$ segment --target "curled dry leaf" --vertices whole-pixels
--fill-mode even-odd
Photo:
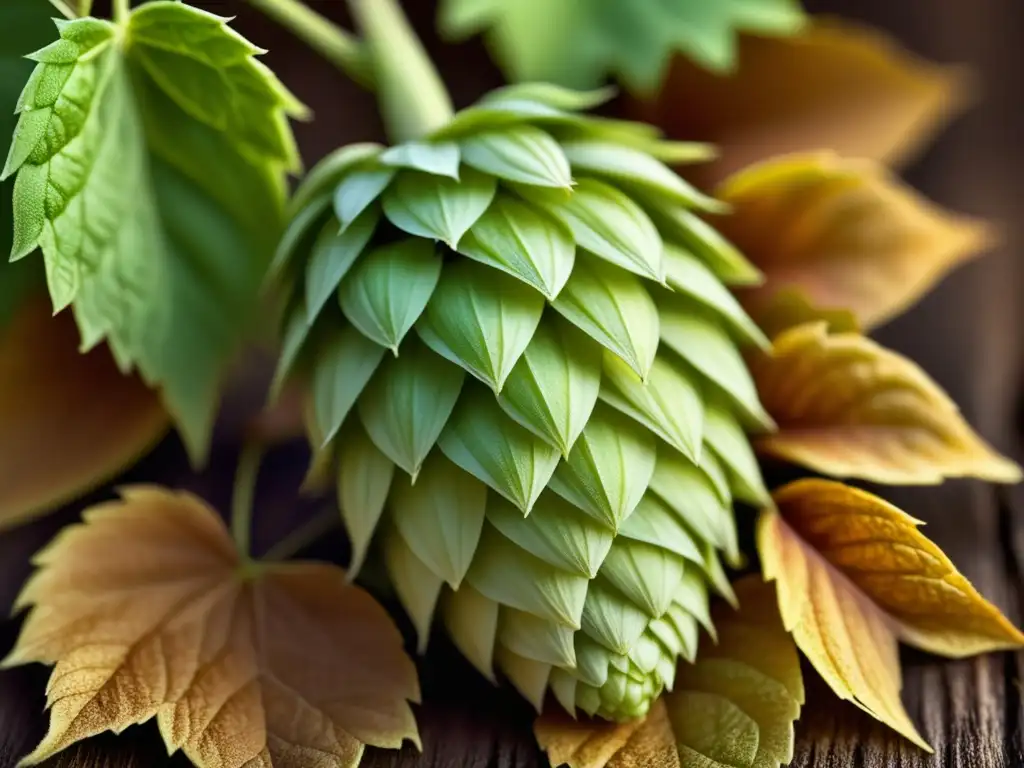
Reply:
[[[957,67],[939,66],[913,57],[880,32],[843,21],[818,19],[797,36],[773,38],[742,35],[737,73],[728,77],[714,75],[677,56],[665,86],[655,101],[634,101],[627,107],[635,116],[664,128],[673,137],[712,142],[722,150],[719,159],[709,167],[699,169],[703,181],[712,182],[752,163],[780,154],[830,148],[844,155],[871,158],[892,165],[909,158],[967,103],[968,73]]]
[[[898,484],[936,484],[949,477],[973,476],[997,482],[1016,482],[1022,477],[1020,468],[987,445],[964,420],[955,403],[913,362],[856,333],[828,334],[825,323],[810,323],[788,330],[775,339],[772,354],[751,359],[750,365],[762,403],[778,425],[778,432],[758,438],[755,445],[761,453],[793,462],[835,477],[856,477],[876,482]]]
[[[241,562],[218,515],[198,498],[153,487],[131,487],[117,500],[87,510],[84,523],[67,528],[35,559],[39,569],[22,592],[18,607],[34,606],[6,666],[37,662],[55,665],[47,692],[52,721],[43,742],[21,764],[34,765],[77,741],[107,730],[117,732],[155,717],[169,751],[181,749],[198,768],[335,768],[358,765],[365,744],[397,748],[406,739],[419,740],[408,700],[419,700],[415,668],[403,651],[401,637],[383,609],[366,592],[347,584],[342,569],[316,563],[248,564]]]
[[[843,158],[829,151],[779,157],[747,168],[724,182],[718,194],[735,208],[732,215],[722,219],[719,229],[764,272],[765,280],[759,287],[743,290],[740,297],[750,313],[758,320],[759,307],[783,288],[799,288],[813,304],[828,309],[849,309],[866,329],[879,324],[906,310],[957,264],[979,253],[992,240],[987,228],[979,222],[954,215],[933,205],[872,161]]]
[[[0,336],[0,529],[19,524],[99,485],[124,470],[166,433],[169,420],[156,395],[135,376],[122,376],[106,347],[98,347],[83,355],[78,350],[79,339],[73,320],[67,313],[52,318],[45,295],[24,301]]]
[[[898,639],[936,653],[957,657],[1024,645],[1024,636],[972,587],[943,553],[917,530],[918,521],[872,494],[832,481],[814,479],[797,481],[778,490],[773,497],[778,509],[762,511],[756,537],[765,577],[776,582],[779,606],[785,626],[814,667],[841,698],[851,701],[919,745],[927,748],[900,702],[901,677],[897,645]]]

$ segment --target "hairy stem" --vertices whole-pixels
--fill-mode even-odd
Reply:
[[[373,74],[381,114],[391,139],[397,143],[422,138],[448,123],[453,113],[452,103],[444,83],[402,10],[397,0],[349,0],[350,7],[364,41]]]
[[[131,0],[113,0],[112,6],[113,8],[113,17],[114,21],[120,24],[126,22],[130,14],[131,8]]]
[[[239,554],[245,561],[250,559],[253,508],[257,478],[265,447],[261,441],[250,441],[245,444],[237,465],[234,483],[231,510],[231,528],[234,541]]]
[[[285,28],[363,87],[372,88],[372,75],[363,46],[357,38],[330,20],[307,6],[300,0],[249,0],[250,4]]]
[[[284,560],[293,556],[316,541],[323,535],[335,527],[340,522],[340,516],[336,509],[328,508],[294,530],[267,551],[264,560]]]

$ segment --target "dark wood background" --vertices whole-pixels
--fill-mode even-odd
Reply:
[[[984,436],[1020,461],[1024,456],[1024,145],[1024,4],[1023,0],[807,0],[810,10],[841,13],[890,30],[911,48],[936,61],[971,63],[984,87],[980,104],[954,124],[906,174],[913,183],[944,205],[999,221],[1006,237],[997,252],[960,270],[914,310],[881,330],[878,338],[918,360],[949,392]],[[1000,654],[951,663],[909,651],[905,656],[905,704],[936,752],[931,759],[828,692],[808,669],[809,703],[799,724],[795,766],[806,768],[942,766],[952,768],[991,768],[1024,765],[1024,711],[1021,700],[1021,654]],[[496,691],[471,670],[440,636],[434,639],[422,672],[425,701],[419,712],[424,744],[422,755],[409,748],[395,754],[370,750],[363,764],[371,768],[534,768],[544,763],[531,737],[529,708],[508,691]],[[1019,623],[1024,613],[1024,489],[1003,489],[965,480],[930,489],[882,489],[884,495],[929,524],[928,531],[980,590]],[[239,1],[206,2],[212,10],[239,14],[239,25],[255,42],[273,50],[268,62],[317,114],[317,122],[297,128],[308,164],[339,144],[380,135],[371,100]],[[211,466],[201,477],[189,473],[180,446],[171,438],[127,477],[192,488],[226,509],[237,446],[238,425],[258,404],[258,395],[243,388],[227,402]],[[43,698],[47,670],[37,666],[0,673],[0,768],[11,766],[38,741],[45,726]],[[108,735],[74,747],[46,764],[55,768],[153,768],[189,765],[183,757],[167,758],[154,725],[148,724],[115,737]],[[257,541],[271,539],[312,512],[312,505],[293,500],[303,458],[300,450],[277,451],[261,484]],[[28,556],[100,493],[49,518],[0,537],[0,606],[9,605],[28,572]],[[435,50],[461,105],[499,80],[475,43]],[[338,556],[345,547],[340,534],[330,534],[309,553],[315,556]],[[433,1],[407,0],[406,4],[427,28]],[[13,642],[19,621],[0,622],[0,652]],[[344,19],[343,0],[319,0],[317,8]]]

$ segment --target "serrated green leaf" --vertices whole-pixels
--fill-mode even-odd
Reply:
[[[538,326],[544,306],[543,297],[527,286],[495,270],[468,260],[459,260],[446,266],[436,290],[417,326],[417,333],[435,352],[456,363],[499,393],[506,380],[532,338]]]
[[[418,558],[398,530],[392,525],[384,537],[383,558],[388,574],[403,607],[409,616],[417,635],[417,651],[422,654],[426,651],[434,615],[444,582]]]
[[[305,277],[305,297],[309,324],[314,321],[369,242],[380,220],[380,210],[375,206],[364,211],[343,233],[337,219],[332,216],[324,224],[311,249]]]
[[[551,301],[558,295],[571,273],[575,259],[575,244],[571,234],[561,223],[541,210],[507,194],[498,194],[494,201],[461,241],[458,248],[459,252],[482,263],[502,270],[534,287]]]
[[[439,446],[449,459],[511,501],[525,514],[529,512],[554,471],[560,456],[556,450],[518,425],[502,412],[491,393],[481,387],[467,385],[457,406],[439,440]]]
[[[619,189],[591,178],[580,178],[570,195],[544,190],[523,189],[523,194],[555,215],[571,230],[578,246],[617,266],[660,283],[664,281],[664,266],[662,260],[663,243],[656,227],[641,207]]]
[[[740,352],[735,343],[722,328],[716,317],[692,302],[678,296],[666,299],[659,307],[661,339],[664,344],[678,354],[691,366],[727,394],[753,426],[766,431],[774,428],[774,423],[761,404],[754,381]]]
[[[466,582],[480,593],[499,603],[575,629],[579,628],[590,581],[585,577],[574,575],[553,567],[515,545],[489,524],[485,524],[476,556],[466,577]]]
[[[727,208],[720,202],[703,194],[664,164],[646,152],[621,144],[608,141],[589,140],[563,143],[562,147],[575,173],[609,178],[619,183],[638,186],[648,189],[654,194],[665,196],[682,205],[712,212],[721,212]]]
[[[385,350],[350,325],[340,329],[325,330],[325,334],[318,346],[312,373],[311,386],[314,418],[317,433],[315,437],[321,446],[327,445],[334,437],[383,358]]]
[[[689,461],[670,451],[659,451],[655,470],[648,488],[661,499],[678,517],[702,539],[722,548],[729,546],[733,512],[730,506],[723,504],[706,475]],[[735,548],[735,533],[731,543]]]
[[[693,534],[674,512],[652,494],[646,493],[634,511],[619,528],[619,536],[663,548],[682,558],[698,564],[703,562],[703,555],[696,542]]]
[[[646,383],[641,380],[617,355],[605,352],[603,359],[603,379],[600,396],[603,401],[650,429],[661,438],[695,462],[700,462],[704,415],[703,399],[698,383],[676,366],[664,355],[656,356]]]
[[[499,643],[510,651],[524,658],[543,663],[571,668],[576,666],[576,657],[574,643],[574,631],[569,627],[538,617],[526,612],[503,606],[500,613],[497,637]]]
[[[420,239],[406,239],[378,247],[367,253],[339,287],[340,305],[345,315],[364,335],[398,355],[402,340],[418,319],[431,298],[441,273],[442,261],[431,242]]]
[[[647,378],[657,352],[660,324],[657,307],[640,281],[634,276],[598,259],[579,254],[572,275],[552,307],[579,328],[623,360],[643,379]]]
[[[541,129],[526,125],[515,125],[496,130],[478,132],[460,140],[463,161],[478,170],[504,180],[538,186],[569,189],[573,182],[569,164],[558,142]]]
[[[549,491],[545,491],[541,495],[528,516],[504,499],[494,495],[489,498],[487,520],[507,538],[536,557],[560,569],[592,579],[596,575],[612,543],[613,533],[607,528],[595,522],[571,504]]]
[[[601,384],[601,349],[571,325],[557,318],[551,318],[540,324],[526,349],[507,379],[498,401],[507,414],[520,424],[556,447],[564,456],[568,454],[592,413]]]
[[[349,170],[358,165],[374,159],[383,151],[384,146],[374,143],[365,142],[347,145],[334,150],[318,162],[306,175],[293,194],[287,208],[288,219],[293,219],[315,199],[325,196],[332,197],[335,188]]]
[[[770,342],[762,331],[743,309],[730,291],[721,283],[704,263],[690,253],[674,245],[666,244],[664,252],[667,282],[669,286],[717,313],[727,322],[734,335],[742,342],[767,350],[770,346]]]
[[[370,388],[360,397],[358,411],[363,423],[374,442],[390,459],[415,479],[423,463],[448,420],[461,392],[464,376],[462,370],[434,354],[419,341],[411,341],[402,346],[402,355],[385,362]]]
[[[339,507],[352,548],[352,557],[346,572],[350,579],[355,578],[364,563],[371,540],[384,509],[394,474],[394,464],[375,446],[366,433],[357,423],[346,427],[345,435],[339,446],[337,488]]]
[[[770,503],[769,495],[763,481],[758,462],[748,439],[737,419],[721,404],[715,401],[707,401],[706,406],[706,418],[705,441],[726,466],[730,477],[731,488],[736,498],[755,506],[764,506]]]
[[[623,596],[643,612],[647,620],[662,616],[671,605],[684,573],[685,567],[684,560],[678,555],[662,547],[620,536],[615,541],[601,569],[600,576],[613,586]],[[631,646],[611,648],[622,654],[629,653]]]
[[[656,446],[652,435],[612,409],[598,405],[566,460],[559,465],[550,481],[551,489],[614,531],[633,512],[646,490],[655,468]]]
[[[354,170],[344,176],[334,191],[333,203],[335,214],[343,230],[350,226],[362,212],[383,194],[394,178],[397,172],[395,168],[374,167]]]
[[[440,240],[452,248],[456,248],[465,234],[486,211],[495,195],[496,183],[492,177],[467,169],[457,181],[414,171],[402,172],[395,183],[386,193],[383,200],[385,214],[396,227],[418,237]]]
[[[177,78],[158,67],[158,62],[183,58],[150,42],[115,47],[113,25],[90,18],[60,23],[62,57],[77,47],[76,63],[39,63],[19,102],[29,132],[43,114],[54,128],[27,153],[15,187],[16,227],[15,256],[25,255],[40,244],[56,306],[72,303],[85,350],[105,340],[122,370],[137,367],[148,382],[158,385],[196,464],[203,462],[226,368],[255,315],[261,277],[281,232],[285,170],[294,167],[286,115],[298,107],[269,71],[249,56],[216,70],[201,63],[237,41],[221,20],[201,34],[192,52],[199,68]],[[183,26],[206,24],[210,16],[182,4],[154,3],[136,13],[168,13],[182,24],[165,24],[170,48]],[[200,116],[191,100],[211,98],[226,111],[227,131],[211,113]],[[56,47],[39,58],[54,59]]]
[[[445,176],[455,180],[459,179],[460,152],[457,144],[450,142],[413,141],[393,146],[380,155],[379,162],[384,165],[401,168],[407,168],[435,175]]]
[[[644,632],[651,617],[641,609],[618,593],[601,575],[590,584],[581,619],[581,627],[583,632],[602,646],[616,654],[626,655]]]
[[[470,565],[479,541],[487,505],[487,487],[461,470],[437,452],[426,461],[420,477],[415,483],[408,477],[396,481],[389,504],[394,522],[409,547],[426,566],[454,589],[458,589]]]

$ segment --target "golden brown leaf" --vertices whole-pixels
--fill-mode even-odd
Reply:
[[[986,227],[979,222],[954,215],[933,205],[872,161],[846,159],[830,152],[782,156],[747,168],[724,182],[718,194],[735,209],[718,224],[720,230],[765,274],[762,285],[741,291],[740,298],[756,321],[762,305],[783,288],[798,288],[816,307],[850,310],[866,329],[898,315],[925,294],[953,267],[983,250],[992,240]]]
[[[241,562],[219,517],[195,496],[146,486],[125,489],[123,498],[87,510],[84,523],[65,530],[35,559],[40,568],[23,590],[18,607],[34,606],[6,665],[40,662],[55,665],[47,692],[51,716],[48,735],[23,764],[35,764],[75,742],[106,730],[116,731],[155,717],[169,750],[181,749],[199,768],[332,768],[357,765],[366,744],[398,748],[405,739],[418,740],[408,700],[419,700],[415,669],[402,648],[402,638],[383,610],[367,593],[346,583],[344,571],[331,565],[308,563],[254,565]]]
[[[0,530],[24,522],[96,487],[127,468],[165,434],[170,422],[157,397],[136,376],[122,376],[106,347],[99,347],[83,355],[78,352],[79,340],[73,319],[67,312],[52,318],[47,299],[43,296],[26,301],[0,334]]]
[[[958,656],[1001,648],[1020,647],[1024,637],[960,575],[940,550],[917,531],[918,521],[869,493],[830,480],[800,480],[775,492],[776,510],[763,511],[758,523],[757,542],[765,577],[776,582],[781,619],[813,666],[840,697],[852,701],[917,744],[927,747],[900,702],[901,679],[897,642],[899,638],[932,651]]]
[[[757,324],[769,339],[773,339],[785,331],[796,326],[818,321],[824,322],[832,333],[860,331],[859,323],[850,311],[841,309],[824,309],[813,305],[803,292],[796,288],[783,288],[762,303],[757,310]]]
[[[740,605],[738,612],[725,605],[718,605],[713,618],[719,640],[702,642],[696,662],[680,666],[672,693],[666,695],[665,702],[678,744],[682,768],[705,768],[709,765],[742,767],[787,765],[793,758],[794,724],[804,700],[804,691],[798,654],[793,639],[783,626],[776,605],[775,589],[755,576],[748,576],[733,585]]]
[[[916,364],[856,333],[828,334],[825,323],[809,323],[786,331],[774,340],[772,354],[751,359],[750,366],[764,407],[779,426],[777,433],[757,438],[755,445],[760,452],[836,477],[853,477],[893,484],[936,484],[949,477],[972,476],[998,482],[1017,482],[1021,477],[1020,467],[992,450],[965,422],[955,404]]]
[[[680,57],[674,63],[669,77],[656,102],[631,102],[632,115],[662,127],[674,138],[712,142],[722,149],[718,161],[703,171],[702,181],[712,182],[752,163],[780,154],[828,148],[849,156],[871,158],[892,165],[909,158],[967,104],[968,79],[963,69],[933,65],[910,54],[880,32],[846,22],[818,19],[801,35],[776,38],[742,36],[738,72],[731,76],[717,76]]]
[[[653,705],[645,718],[619,724],[596,719],[573,719],[561,709],[550,708],[535,721],[534,730],[539,745],[547,754],[553,768],[565,765],[571,768],[681,768],[675,741],[664,703],[660,700]]]

